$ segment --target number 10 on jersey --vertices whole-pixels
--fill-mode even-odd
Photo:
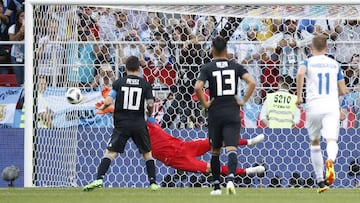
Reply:
[[[140,109],[141,97],[142,89],[137,87],[122,87],[121,89],[124,93],[123,109],[134,110],[138,110]]]

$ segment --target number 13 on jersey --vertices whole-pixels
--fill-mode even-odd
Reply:
[[[217,96],[230,95],[235,95],[236,91],[236,85],[235,70],[224,70],[220,71],[221,70],[212,72],[212,74],[216,79],[217,92]]]

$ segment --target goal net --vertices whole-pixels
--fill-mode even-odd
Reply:
[[[152,84],[156,101],[153,115],[166,131],[183,140],[190,140],[207,137],[206,113],[195,96],[193,88],[201,65],[211,60],[210,44],[214,36],[220,35],[227,39],[229,58],[243,64],[256,80],[257,86],[252,98],[241,110],[241,137],[249,139],[261,133],[265,133],[265,140],[255,146],[240,146],[238,153],[239,166],[244,168],[263,164],[267,170],[265,175],[251,176],[237,176],[235,182],[237,187],[315,187],[314,172],[310,162],[309,139],[304,125],[305,114],[301,110],[301,119],[293,129],[269,129],[260,120],[260,111],[267,94],[279,89],[279,78],[285,77],[291,92],[296,92],[293,88],[298,64],[310,54],[309,44],[314,34],[322,34],[328,37],[328,55],[336,59],[341,65],[351,93],[341,100],[344,115],[339,140],[339,152],[335,167],[337,175],[334,187],[352,187],[357,179],[360,152],[358,96],[360,37],[359,5],[329,5],[247,6],[243,5],[231,6],[210,5],[198,6],[151,5],[147,6],[111,5],[34,4],[29,6],[31,14],[27,12],[25,18],[33,17],[27,32],[33,43],[27,46],[33,57],[25,79],[34,83],[25,83],[27,108],[26,143],[27,149],[25,186],[83,186],[94,179],[107,142],[111,136],[113,124],[111,113],[96,111],[95,104],[103,99],[101,92],[105,87],[111,87],[114,80],[124,75],[124,61],[129,56],[134,55],[139,57],[142,67],[141,76]],[[147,187],[145,164],[133,142],[129,141],[123,154],[119,155],[112,164],[105,178],[105,187]],[[158,182],[164,187],[208,187],[211,181],[211,175],[181,172],[156,161]],[[64,95],[69,87],[79,87],[85,99],[82,103],[74,105],[68,103]],[[243,97],[246,86],[240,82],[238,96]],[[198,158],[209,162],[211,157],[208,153]],[[225,157],[221,157],[222,164],[226,164]]]

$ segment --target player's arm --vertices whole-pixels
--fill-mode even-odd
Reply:
[[[154,106],[154,98],[152,86],[148,83],[147,82],[146,94],[145,92],[146,106],[146,115],[149,117],[151,117],[153,112]]]
[[[346,95],[343,99],[341,104],[340,107],[340,121],[341,121],[345,120],[349,111],[349,107],[350,105],[348,96]]]
[[[117,91],[113,89],[112,89],[108,95],[105,99],[103,104],[99,107],[98,106],[98,110],[103,110],[107,108],[108,107],[113,104],[113,102],[117,95]]]
[[[259,117],[260,120],[267,126],[268,126],[268,117],[267,113],[268,109],[267,100],[265,100],[262,106],[261,111]]]
[[[298,124],[299,122],[300,124],[301,116],[301,112],[299,108],[296,108],[294,114],[294,119],[293,120],[294,126]]]
[[[197,80],[195,84],[195,87],[194,87],[196,95],[197,95],[198,99],[204,108],[207,109],[210,107],[210,102],[206,100],[205,94],[204,94],[203,90],[205,83],[203,80]]]
[[[146,103],[147,103],[146,107],[147,109],[146,113],[148,117],[151,117],[153,112],[154,104],[154,100],[152,97],[151,99],[147,99]]]
[[[338,82],[338,91],[340,96],[343,96],[348,92],[347,89],[344,78],[341,68],[339,66],[338,76],[337,74]]]
[[[209,74],[206,68],[202,67],[200,70],[200,73],[195,84],[194,90],[198,99],[204,108],[207,109],[210,107],[211,103],[211,101],[207,101],[205,94],[204,95],[203,89],[205,85],[205,83],[209,77]]]
[[[238,104],[241,106],[245,104],[250,98],[254,91],[256,86],[256,83],[254,79],[249,73],[246,73],[242,75],[242,80],[244,80],[247,84],[248,86],[242,101],[238,101]]]
[[[297,101],[296,103],[299,108],[303,101],[302,95],[303,93],[304,80],[306,71],[306,66],[304,65],[300,65],[302,66],[299,66],[296,78],[297,95]]]

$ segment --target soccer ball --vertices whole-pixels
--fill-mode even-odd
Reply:
[[[79,88],[71,87],[73,88],[69,88],[66,93],[65,96],[67,100],[70,104],[76,104],[80,103],[83,99],[83,96],[80,89]]]

